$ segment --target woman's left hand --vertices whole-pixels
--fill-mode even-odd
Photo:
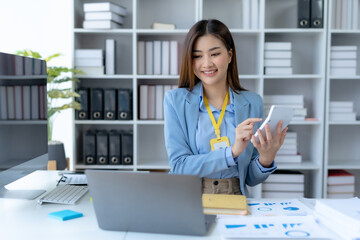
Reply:
[[[260,129],[258,129],[258,135],[259,141],[258,143],[255,137],[256,136],[252,136],[252,142],[254,146],[258,151],[260,155],[259,160],[260,164],[264,167],[270,167],[277,153],[277,152],[283,143],[285,138],[288,127],[287,127],[283,129],[285,130],[281,131],[283,124],[282,120],[280,120],[277,126],[276,133],[274,137],[272,136],[269,125],[267,123],[265,126],[265,130],[266,136],[263,136]]]

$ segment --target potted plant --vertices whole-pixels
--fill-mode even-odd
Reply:
[[[64,146],[62,142],[54,140],[52,135],[53,133],[54,121],[58,113],[64,110],[69,109],[81,110],[81,104],[75,101],[74,98],[80,95],[68,87],[63,87],[63,85],[69,82],[79,82],[79,80],[71,75],[76,74],[84,74],[81,70],[74,69],[61,66],[47,66],[47,113],[48,139],[49,147],[48,152],[49,156],[49,160],[56,160],[57,165],[57,169],[65,169],[67,164],[66,162],[65,155]],[[31,57],[45,60],[47,63],[53,59],[57,57],[61,56],[61,53],[57,53],[43,59],[41,55],[37,52],[31,50],[25,49],[26,50],[17,51],[16,54],[27,57]],[[58,100],[69,100],[68,102],[60,101]]]

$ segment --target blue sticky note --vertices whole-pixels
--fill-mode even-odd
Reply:
[[[64,221],[80,217],[84,216],[82,215],[84,214],[70,210],[62,210],[64,211],[60,211],[49,213],[48,215],[49,217]]]

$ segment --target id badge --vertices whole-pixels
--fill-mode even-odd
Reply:
[[[214,151],[225,148],[226,147],[230,146],[228,137],[226,136],[224,136],[218,139],[218,138],[211,139],[210,142],[211,147],[212,151]]]

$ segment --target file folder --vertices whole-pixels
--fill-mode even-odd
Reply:
[[[132,97],[131,90],[129,89],[118,89],[118,119],[121,120],[131,120],[132,118]]]
[[[105,89],[104,92],[104,114],[105,120],[115,120],[116,118],[116,90],[114,89]]]
[[[94,131],[89,130],[85,132],[83,142],[83,152],[84,164],[90,165],[95,164],[96,164],[95,157],[96,159],[96,135]]]
[[[310,0],[298,0],[298,28],[309,28],[310,26]]]
[[[125,132],[125,131],[121,133],[121,143],[122,161],[123,165],[132,165],[133,163],[133,133],[131,132]]]
[[[90,105],[91,119],[98,120],[103,119],[103,90],[98,88],[93,88],[95,89],[90,89]]]
[[[109,132],[109,164],[115,165],[119,165],[122,163],[121,160],[121,142],[120,133],[117,131],[113,130]]]
[[[108,163],[108,135],[106,131],[105,130],[101,130],[96,132],[96,163],[99,165],[107,165]]]
[[[314,28],[322,28],[323,26],[323,0],[311,0],[311,27]]]
[[[85,120],[89,119],[89,98],[88,89],[86,88],[79,88],[77,91],[80,96],[81,97],[75,98],[77,99],[75,100],[81,104],[81,108],[80,110],[76,110],[75,113],[76,120]]]

